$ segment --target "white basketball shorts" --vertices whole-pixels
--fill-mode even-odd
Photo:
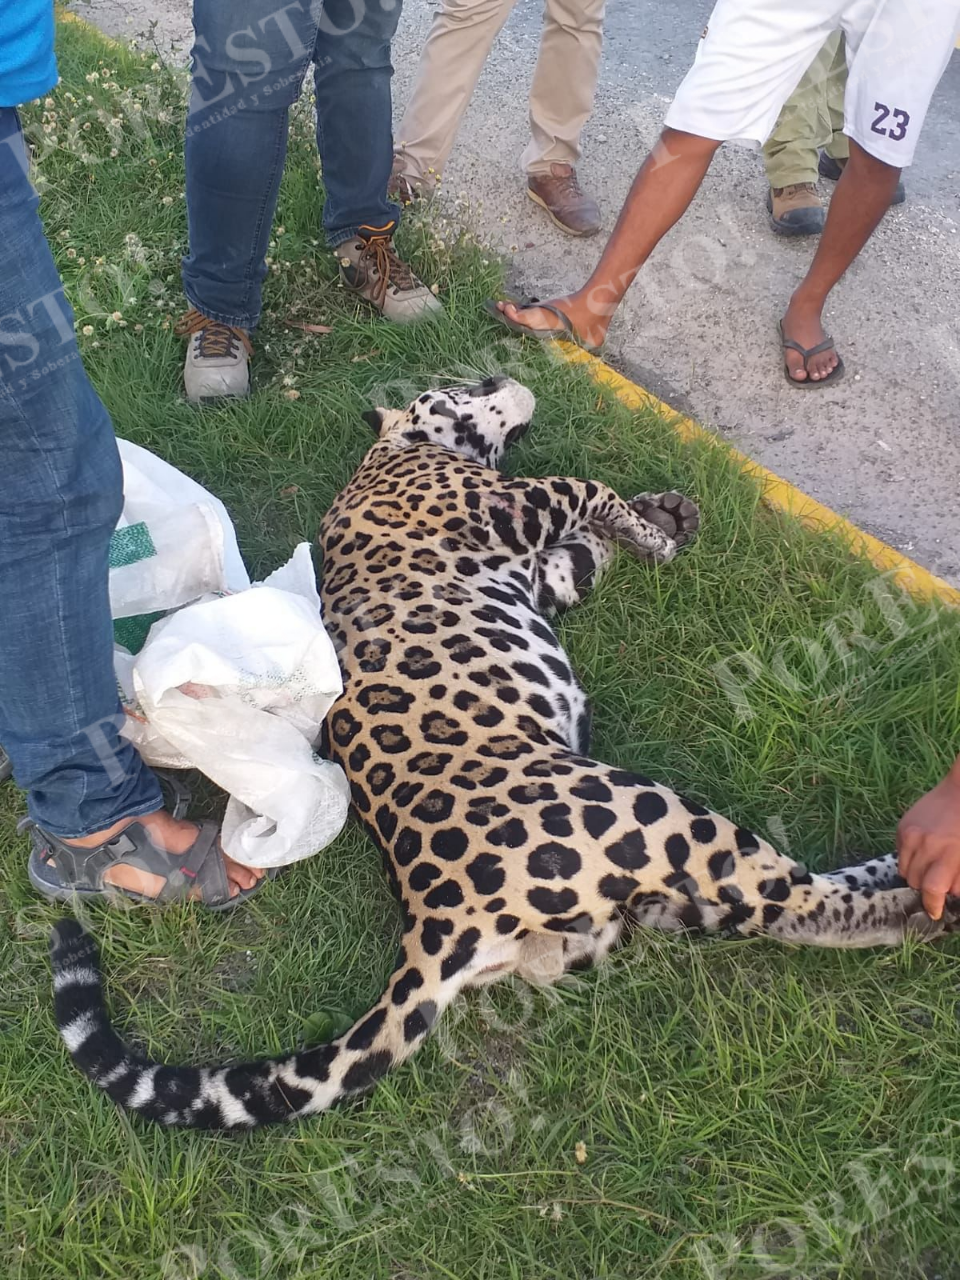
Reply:
[[[960,0],[719,0],[704,32],[693,66],[683,81],[665,118],[667,127],[717,140],[761,144],[772,134],[781,109],[828,37],[839,28],[845,33],[849,75],[846,91],[844,132],[875,158],[897,167],[908,167],[934,90],[947,65],[960,33]]]

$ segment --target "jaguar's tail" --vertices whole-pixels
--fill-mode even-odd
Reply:
[[[56,1022],[76,1066],[117,1103],[163,1125],[202,1129],[246,1129],[309,1115],[365,1091],[418,1047],[453,994],[427,956],[409,960],[404,952],[381,1000],[340,1039],[281,1057],[230,1066],[184,1067],[162,1066],[130,1050],[115,1033],[104,1002],[97,943],[75,920],[62,919],[53,931],[51,945]]]

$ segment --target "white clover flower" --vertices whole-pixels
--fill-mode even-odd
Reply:
[[[84,325],[81,331],[84,336],[88,337],[94,334],[94,327],[89,324],[86,325]]]

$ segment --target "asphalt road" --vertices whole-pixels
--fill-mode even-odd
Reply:
[[[633,289],[610,334],[610,360],[671,404],[718,430],[762,463],[955,584],[960,582],[960,133],[960,52],[943,78],[907,181],[908,203],[892,212],[832,298],[827,321],[843,352],[848,376],[838,387],[803,394],[785,385],[775,324],[812,254],[812,242],[784,240],[770,232],[764,207],[765,183],[759,156],[743,148],[723,148],[689,214],[662,243]],[[526,140],[526,97],[538,48],[541,4],[520,0],[486,68],[443,182],[448,197],[464,194],[487,235],[511,255],[517,284],[544,298],[582,282],[599,253],[597,241],[575,242],[553,228],[525,197],[518,159]],[[711,6],[708,0],[609,0],[606,44],[596,109],[585,135],[580,179],[597,193],[610,228],[634,174],[660,126],[664,110],[690,62]],[[189,0],[83,0],[74,7],[113,34],[134,35],[156,20],[156,39],[184,50],[189,37]],[[395,102],[402,107],[434,6],[425,0],[407,0],[395,49]]]

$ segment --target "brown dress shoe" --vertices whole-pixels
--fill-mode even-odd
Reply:
[[[422,181],[405,172],[404,173],[405,157],[403,152],[396,152],[387,189],[387,198],[405,207],[411,205],[420,200],[428,200],[433,197],[439,178],[430,171],[431,177],[428,181]]]
[[[592,197],[583,192],[577,178],[576,170],[570,164],[552,163],[550,173],[529,174],[527,191],[530,198],[543,207],[556,225],[566,233],[582,237],[594,235],[600,230],[601,222],[598,204]]]

